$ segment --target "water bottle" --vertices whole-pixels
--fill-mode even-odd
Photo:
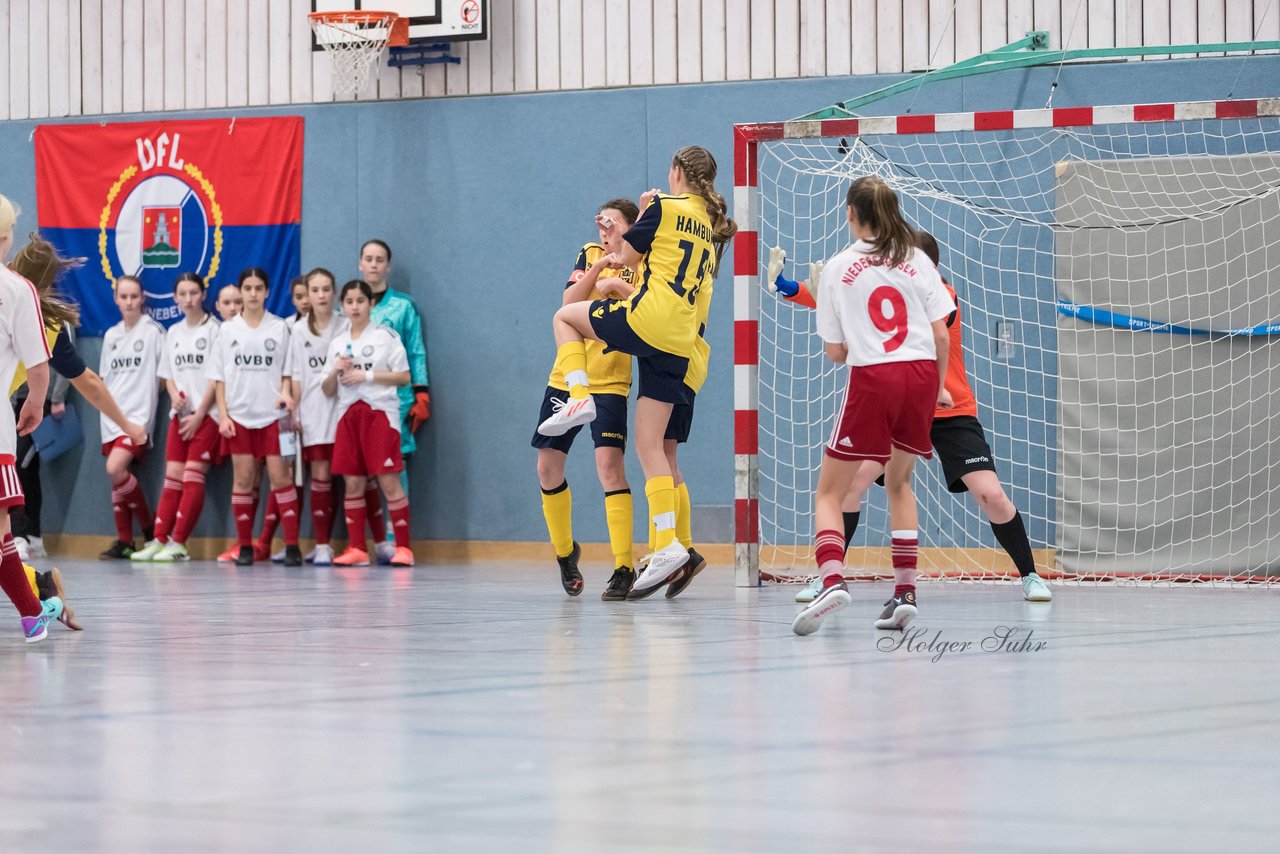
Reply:
[[[279,419],[279,436],[280,456],[285,457],[291,457],[296,455],[297,449],[297,438],[294,428],[293,420],[286,408],[282,404]]]

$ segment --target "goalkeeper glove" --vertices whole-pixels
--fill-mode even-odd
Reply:
[[[821,260],[811,263],[808,284],[809,291],[812,297],[816,300],[820,283],[821,275],[825,266],[825,262]]]
[[[418,386],[415,390],[415,402],[409,411],[411,432],[416,432],[419,428],[430,416],[430,398],[428,388]]]
[[[795,296],[799,289],[799,284],[782,276],[782,271],[786,257],[785,250],[779,247],[772,247],[770,251],[765,280],[770,291],[788,298]]]

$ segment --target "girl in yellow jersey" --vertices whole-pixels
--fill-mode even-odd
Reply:
[[[604,346],[592,340],[587,346],[587,371],[598,415],[591,427],[598,476],[605,493],[604,501],[609,535],[616,568],[601,598],[607,601],[625,599],[635,579],[632,536],[633,528],[632,496],[625,474],[624,453],[627,435],[627,405],[632,376],[631,356],[617,351],[606,353]],[[581,550],[572,533],[572,494],[564,474],[568,453],[581,426],[554,437],[535,432],[531,445],[537,449],[537,472],[541,488],[543,513],[560,568],[562,586],[571,597],[581,594],[584,582],[578,567]],[[620,248],[623,233],[638,219],[637,204],[627,199],[614,199],[603,204],[597,214],[600,241],[584,244],[564,290],[563,305],[631,293],[632,270],[612,268],[608,259]],[[538,419],[540,423],[569,403],[569,387],[558,367],[551,372]]]
[[[653,194],[638,220],[626,233],[615,266],[637,269],[637,285],[630,297],[566,305],[556,314],[553,324],[558,351],[556,364],[569,388],[570,401],[537,428],[542,435],[556,436],[595,419],[596,412],[586,368],[586,337],[638,358],[639,385],[635,427],[637,453],[645,474],[650,516],[655,528],[655,552],[632,589],[638,594],[664,583],[690,559],[675,535],[677,492],[663,441],[674,406],[688,403],[689,395],[685,380],[699,335],[698,298],[701,288],[709,286],[736,225],[728,216],[724,198],[715,190],[716,162],[706,149],[691,145],[676,152],[669,173],[670,194]]]

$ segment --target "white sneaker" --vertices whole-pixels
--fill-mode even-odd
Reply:
[[[316,566],[332,566],[334,557],[333,550],[331,545],[317,545],[306,559]]]
[[[851,600],[846,584],[842,581],[832,586],[824,588],[814,600],[797,614],[793,621],[792,628],[795,634],[805,636],[817,631],[826,617],[849,604]]]
[[[553,401],[554,414],[539,425],[537,432],[542,435],[551,437],[563,435],[575,427],[587,424],[596,418],[596,405],[593,397],[589,393],[587,397],[579,399],[571,398],[566,402],[561,402],[557,399]]]
[[[148,562],[153,561],[158,553],[164,548],[165,544],[157,539],[152,539],[145,544],[143,548],[135,552],[130,556],[130,560],[137,562]]]
[[[795,596],[795,602],[805,604],[813,602],[821,592],[823,590],[821,577],[817,577],[798,592]]]
[[[390,565],[391,561],[394,556],[396,549],[394,541],[389,540],[381,542],[375,544],[374,551],[375,560],[378,565]]]
[[[152,562],[166,562],[189,561],[190,557],[187,549],[184,545],[171,541],[151,558]]]
[[[14,541],[20,560],[25,563],[29,562],[31,558],[30,546],[28,540],[23,537],[13,537]]]
[[[286,548],[283,548],[271,555],[271,563],[283,563],[286,555]]]
[[[317,547],[313,547],[304,557],[304,563],[314,563]]]
[[[655,552],[644,569],[637,578],[632,589],[633,593],[640,592],[656,587],[664,583],[681,567],[689,560],[688,552],[676,539],[671,544]]]
[[[1033,572],[1021,579],[1021,582],[1025,600],[1031,602],[1048,602],[1052,600],[1052,593],[1050,589],[1037,573]]]
[[[43,538],[40,536],[33,536],[28,538],[29,558],[47,558],[48,554],[43,544]]]

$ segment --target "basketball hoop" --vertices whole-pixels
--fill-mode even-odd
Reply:
[[[332,58],[332,77],[334,92],[341,94],[353,94],[363,87],[382,52],[388,46],[402,46],[408,43],[408,20],[392,12],[368,11],[342,11],[338,12],[316,12],[308,15],[316,41]]]

